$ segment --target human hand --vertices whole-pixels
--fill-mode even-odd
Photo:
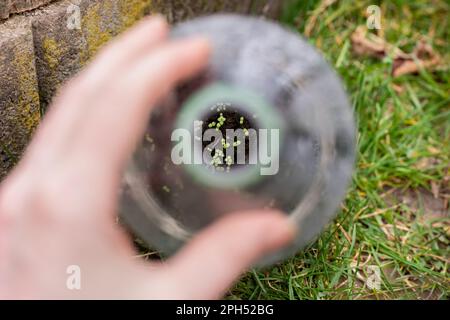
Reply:
[[[144,132],[151,109],[174,85],[194,75],[206,66],[210,48],[206,39],[167,40],[168,26],[161,17],[152,17],[147,19],[102,50],[97,59],[61,89],[20,163],[0,187],[0,298],[87,299],[107,298],[146,299],[208,299],[221,297],[243,271],[264,255],[288,243],[294,236],[294,229],[282,214],[274,212],[243,212],[229,215],[197,236],[174,257],[163,263],[149,263],[137,258],[130,239],[116,222],[119,186],[126,163]],[[67,268],[72,265],[80,266],[81,290],[69,290],[66,283],[68,277]]]

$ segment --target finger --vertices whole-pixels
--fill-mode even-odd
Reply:
[[[106,165],[116,173],[123,166],[143,134],[149,118],[152,107],[173,87],[179,82],[193,76],[206,66],[210,50],[209,43],[204,39],[189,39],[173,41],[154,50],[152,54],[135,65],[133,69],[123,76],[122,80],[114,84],[109,94],[104,96],[102,100],[90,110],[83,123],[77,130],[77,134],[74,138],[72,151],[81,157],[89,157],[89,161],[93,161],[104,166]]]
[[[167,38],[169,27],[164,17],[160,15],[155,15],[144,19],[133,28],[119,36],[104,48],[97,56],[94,63],[89,66],[86,71],[90,75],[83,78],[87,83],[88,87],[97,85],[99,80],[104,79],[110,80],[109,75],[117,75],[121,71],[126,69],[142,56],[148,54],[151,49],[160,44]]]
[[[34,166],[41,162],[44,166],[52,163],[51,159],[58,154],[64,154],[63,149],[67,147],[67,143],[72,137],[76,128],[82,123],[87,111],[91,107],[90,100],[106,89],[111,80],[118,77],[142,56],[150,53],[151,49],[161,44],[167,37],[168,25],[163,17],[157,15],[145,19],[135,27],[127,31],[105,47],[90,65],[64,87],[60,95],[56,97],[36,135],[34,140],[27,153],[40,156],[34,161]],[[103,94],[108,95],[109,91]],[[36,152],[31,151],[36,148]]]
[[[220,298],[233,283],[242,273],[265,255],[288,244],[295,237],[295,229],[284,214],[274,212],[249,212],[230,215],[208,229],[194,239],[191,243],[169,262],[170,277],[177,286],[175,295],[180,298],[203,299]]]

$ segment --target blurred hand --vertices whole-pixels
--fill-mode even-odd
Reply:
[[[205,67],[210,51],[209,43],[204,39],[192,39],[171,41],[167,39],[168,26],[161,16],[147,19],[106,47],[93,63],[61,89],[19,165],[0,187],[0,299],[21,298],[63,299],[67,298],[184,299],[203,299],[220,298],[246,268],[264,255],[288,243],[294,237],[294,229],[279,212],[249,212],[229,215],[196,237],[176,256],[163,263],[149,263],[137,258],[131,241],[116,222],[119,188],[125,165],[144,132],[151,109],[174,85],[191,77]],[[68,266],[80,266],[81,290],[69,290],[66,284]]]

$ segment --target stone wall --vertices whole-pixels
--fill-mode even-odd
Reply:
[[[0,181],[18,161],[40,120],[43,113],[60,85],[88,63],[98,50],[113,37],[128,28],[145,15],[158,12],[163,14],[173,23],[199,15],[216,12],[234,12],[250,14],[261,14],[274,17],[278,14],[283,0],[58,0],[0,0]]]
[[[19,13],[32,10],[55,0],[0,0],[0,19],[4,19],[8,18],[12,14]]]

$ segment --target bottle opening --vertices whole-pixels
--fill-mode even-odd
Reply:
[[[271,171],[261,167],[270,166],[270,162],[274,157],[278,161],[280,150],[282,121],[277,111],[261,96],[254,92],[241,88],[228,86],[221,83],[216,83],[202,89],[197,92],[185,102],[177,119],[176,128],[189,128],[194,136],[192,159],[199,160],[189,164],[185,164],[185,169],[197,182],[220,188],[238,188],[247,186],[261,180],[264,176],[276,174],[277,170]]]
[[[206,115],[202,121],[202,137],[208,136],[208,131],[214,130],[219,134],[215,135],[222,138],[216,139],[210,139],[213,141],[203,141],[202,145],[204,151],[211,152],[212,164],[216,170],[223,171],[235,170],[244,166],[249,165],[254,157],[251,152],[257,152],[257,146],[252,148],[251,143],[254,143],[250,137],[251,133],[258,130],[256,115],[250,115],[248,112],[242,111],[246,109],[240,106],[231,105],[231,106],[215,109]]]

